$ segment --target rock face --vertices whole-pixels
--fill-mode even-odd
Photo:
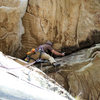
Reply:
[[[79,52],[75,53],[72,54],[64,58],[60,59],[62,61],[63,65],[62,65],[63,67],[57,69],[56,67],[56,73],[55,71],[54,73],[55,69],[48,73],[49,76],[53,78],[60,84],[64,87],[74,96],[76,96],[80,94],[80,98],[83,100],[100,100],[100,71],[99,73],[100,67],[100,44],[98,44],[98,45],[89,49],[83,50]],[[46,72],[48,72],[47,69]],[[65,62],[64,60],[65,58]]]
[[[27,5],[27,0],[12,0],[14,1],[10,0],[0,0],[0,50],[4,52],[6,54],[8,54],[13,55],[15,51],[21,47],[21,37],[24,32],[24,27],[23,27],[21,18],[22,18],[25,12]]]
[[[100,19],[100,1],[98,0],[73,0],[50,0],[29,0],[27,10],[23,19],[23,24],[25,29],[25,33],[22,38],[22,43],[23,47],[21,51],[16,55],[25,55],[22,53],[24,53],[33,47],[37,47],[39,45],[43,43],[47,40],[51,40],[54,44],[55,49],[61,49],[62,47],[62,50],[68,52],[66,53],[70,53],[75,50],[89,46],[97,42],[100,42]]]
[[[0,83],[0,99],[3,100],[58,100],[58,97],[61,100],[75,100],[64,88],[55,81],[49,77],[44,73],[40,70],[34,66],[35,67],[29,66],[30,69],[26,68],[27,63],[19,59],[9,56],[4,55],[1,51],[0,53],[0,78],[1,82]],[[20,62],[22,64],[20,64],[16,62]]]
[[[9,54],[18,57],[23,57],[27,51],[33,47],[36,47],[41,44],[47,41],[48,40],[52,41],[54,44],[54,48],[57,49],[62,49],[62,51],[66,51],[66,53],[70,53],[75,50],[90,46],[93,44],[98,43],[100,42],[100,0],[12,0],[0,0],[0,50],[4,52],[5,54]],[[86,60],[87,60],[89,51],[87,53],[83,52],[83,56],[77,53],[78,57],[74,55],[69,55],[69,58],[73,61],[70,61],[66,56],[64,61],[64,59],[62,59],[64,68],[60,69],[55,73],[50,73],[56,75],[55,78],[60,76],[60,80],[58,77],[56,80],[69,91],[71,92],[73,96],[74,96],[78,95],[81,91],[81,95],[83,99],[89,100],[93,99],[94,100],[99,100],[100,98],[100,86],[99,61],[100,59],[97,55],[92,61],[90,60],[83,62],[81,61]],[[28,1],[28,6],[27,4]]]
[[[22,0],[1,0],[0,3],[0,50],[7,54],[13,55],[19,57],[23,57],[27,51],[31,49],[32,47],[36,47],[41,44],[47,41],[47,40],[51,40],[54,44],[54,48],[57,49],[61,49],[62,47],[62,50],[68,52],[66,53],[70,53],[75,50],[89,46],[95,43],[96,43],[100,42],[100,15],[100,1],[98,0],[71,0]],[[21,20],[22,16],[23,18],[23,24],[25,29],[25,33],[24,31]],[[27,7],[27,10],[24,16],[24,13]],[[22,38],[22,36],[23,32],[24,34]],[[28,1],[28,5],[27,6],[27,1]]]
[[[71,71],[67,77],[69,86],[69,90],[73,95],[81,93],[81,97],[86,100],[99,100],[100,98],[100,94],[99,96],[100,90],[100,79],[99,81],[100,77],[100,71],[99,73],[100,65],[100,53],[93,61],[89,63],[84,65],[84,63],[81,63],[80,66],[83,65],[82,67],[84,68],[77,69],[73,71]],[[76,67],[80,65],[75,65],[72,67]]]

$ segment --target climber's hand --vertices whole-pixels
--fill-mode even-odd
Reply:
[[[65,56],[65,51],[63,54],[62,52],[62,56]]]

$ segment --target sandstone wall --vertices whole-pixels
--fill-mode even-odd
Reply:
[[[61,64],[62,67],[57,67],[56,70],[52,68],[52,70],[48,67],[45,68],[45,71],[49,76],[53,78],[67,90],[75,97],[79,95],[80,98],[82,98],[77,100],[100,100],[100,70],[99,72],[100,68],[100,44],[97,45],[91,48],[83,50],[80,51],[67,56],[65,58],[61,58],[57,61],[59,62],[63,62]],[[48,70],[46,69],[48,68]]]
[[[99,70],[100,68],[99,64],[100,65],[99,61],[100,59],[100,54],[98,58],[97,56],[93,61],[89,63],[90,62],[84,63],[76,64],[72,66],[69,66],[65,68],[63,68],[55,73],[50,74],[51,77],[53,78],[60,84],[65,88],[75,97],[79,95],[80,93],[80,97],[81,99],[79,100],[100,100],[100,74]]]
[[[83,48],[91,45],[97,41],[92,39],[95,37],[100,37],[100,31],[99,33],[100,27],[100,1],[98,0],[29,0],[27,10],[23,19],[23,24],[25,28],[25,33],[22,38],[22,42],[23,46],[22,50],[19,54],[23,55],[22,51],[26,52],[27,51],[33,47],[35,47],[43,43],[47,40],[51,40],[54,44],[55,49],[59,49],[63,48],[62,50],[66,51],[69,53],[74,50],[79,48]],[[94,30],[96,30],[98,31],[94,33]],[[98,41],[99,43],[100,41],[100,40]],[[72,48],[69,48],[70,47]]]
[[[0,51],[2,51],[6,54],[8,54],[13,55],[17,50],[18,49],[21,47],[21,37],[24,32],[24,27],[23,27],[21,18],[22,18],[25,12],[27,5],[27,0],[12,0],[14,1],[10,0],[0,0]]]
[[[100,1],[98,0],[28,0],[28,5],[26,4],[27,0],[1,0],[0,3],[0,50],[7,54],[11,54],[18,57],[23,57],[27,51],[31,49],[32,47],[36,47],[41,44],[47,41],[47,40],[51,40],[54,44],[54,48],[57,49],[61,49],[62,47],[62,51],[67,51],[65,52],[70,53],[75,50],[89,46],[93,44],[93,43],[97,43],[100,42]],[[22,27],[21,19],[23,15],[24,16],[22,21],[25,29],[25,32],[23,32],[23,26]],[[25,14],[25,16],[23,12],[24,12],[27,7],[27,9]],[[22,36],[23,33],[25,34]]]

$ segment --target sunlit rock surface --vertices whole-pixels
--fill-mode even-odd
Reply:
[[[58,69],[57,67],[56,70],[51,67],[48,67],[48,71],[47,68],[44,70],[49,76],[53,78],[66,89],[74,96],[80,95],[80,98],[82,98],[82,100],[100,100],[100,44],[96,44],[96,45],[90,48],[86,49],[80,51],[67,56],[66,57],[57,59],[58,61],[59,62],[60,62],[62,66],[61,65]]]
[[[11,57],[12,56],[7,56],[1,53],[0,51],[0,100],[58,100],[59,97],[59,100],[75,100],[65,89],[52,79],[49,77],[44,73],[40,70],[35,67],[36,66],[32,67],[30,65],[30,69],[26,68],[27,63],[26,63],[19,59]],[[14,61],[16,61],[16,60],[23,64],[20,64]]]
[[[98,0],[62,0],[12,0],[0,0],[0,50],[6,54],[8,54],[19,57],[24,57],[25,53],[33,47],[36,47],[41,44],[47,41],[47,40],[51,40],[54,44],[54,48],[59,50],[66,51],[66,53],[70,53],[78,49],[86,47],[92,45],[92,44],[100,42],[100,1]],[[25,34],[22,36],[23,32]],[[22,21],[20,20],[23,19]],[[24,30],[25,27],[25,32]]]
[[[66,53],[71,53],[71,52],[76,50],[82,48],[92,45],[92,44],[100,42],[100,1],[98,0],[29,0],[27,10],[23,19],[23,24],[25,28],[25,33],[22,38],[22,44],[23,46],[21,51],[17,54],[15,55],[19,57],[24,56],[25,53],[33,47],[37,47],[39,45],[43,43],[47,40],[51,40],[54,44],[55,49],[61,49],[62,47],[62,51],[66,51]]]
[[[21,37],[24,32],[24,28],[22,24],[22,18],[26,10],[27,5],[27,1],[29,0],[0,0],[0,50],[6,54],[8,54],[13,55],[14,53],[14,51],[15,53],[17,49],[21,48]]]

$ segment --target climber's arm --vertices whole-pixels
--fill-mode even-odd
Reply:
[[[55,51],[57,50],[52,49],[51,52],[56,55],[59,56],[64,56],[66,54]]]

